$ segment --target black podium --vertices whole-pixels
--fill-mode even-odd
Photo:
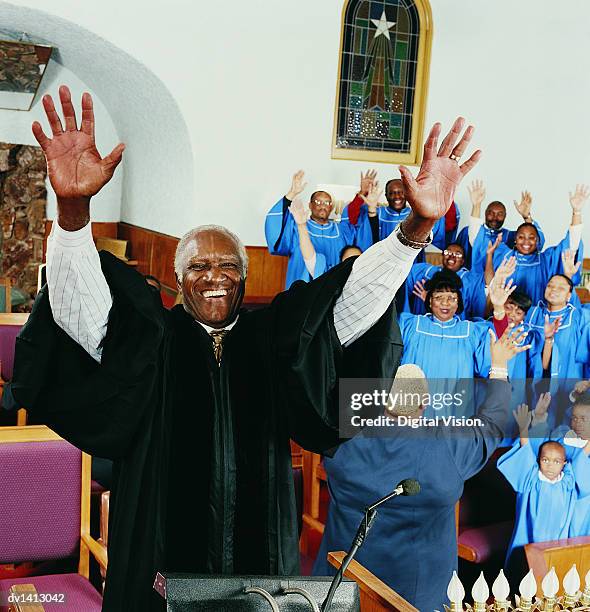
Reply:
[[[153,587],[166,601],[167,612],[319,612],[320,607],[328,592],[332,578],[326,577],[235,576],[219,576],[171,573],[157,573]],[[357,583],[345,578],[335,594],[331,609],[335,612],[360,612],[360,603]]]

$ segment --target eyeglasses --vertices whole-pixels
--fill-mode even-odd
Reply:
[[[458,259],[462,259],[464,256],[462,253],[454,251],[444,250],[443,253],[443,255],[449,257],[449,256],[453,256]]]
[[[323,201],[315,199],[311,201],[316,205],[319,206],[331,207],[332,203],[331,201]]]
[[[453,294],[433,294],[431,298],[433,302],[438,303],[443,303],[458,304],[458,296]]]
[[[547,466],[548,465],[553,465],[558,466],[562,465],[566,462],[565,461],[554,459],[550,459],[546,457],[542,457],[541,459],[540,457],[540,463]]]
[[[571,422],[574,423],[579,423],[584,424],[588,422],[588,417],[581,416],[583,417],[576,416],[572,416],[571,418]]]

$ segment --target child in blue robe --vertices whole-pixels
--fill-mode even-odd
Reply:
[[[403,310],[415,314],[424,314],[426,311],[424,303],[425,292],[422,290],[425,282],[429,280],[437,273],[443,270],[447,270],[457,274],[461,282],[461,290],[464,309],[459,315],[461,319],[484,318],[486,307],[485,282],[483,274],[472,272],[463,266],[464,257],[463,248],[459,245],[454,243],[448,245],[443,252],[443,261],[441,266],[425,263],[415,263],[412,267],[404,286],[405,298]]]
[[[520,568],[515,566],[520,555],[513,558],[514,551],[528,543],[550,541],[570,537],[570,530],[578,498],[590,495],[590,463],[584,453],[576,455],[572,463],[565,461],[565,450],[559,442],[547,441],[542,444],[537,459],[530,444],[517,444],[498,460],[498,468],[504,475],[517,493],[516,520],[506,559],[505,566],[509,574],[521,577]]]
[[[535,304],[542,298],[544,289],[550,277],[556,274],[567,274],[575,284],[579,283],[581,275],[578,269],[565,271],[562,256],[569,250],[573,251],[578,262],[583,260],[583,245],[581,240],[582,222],[582,209],[589,195],[587,188],[578,187],[576,191],[570,198],[572,210],[571,224],[562,242],[541,252],[539,245],[539,236],[537,228],[532,223],[523,223],[517,230],[513,250],[503,243],[498,246],[493,255],[493,266],[495,270],[507,257],[516,256],[516,269],[511,278],[519,288],[527,293]]]
[[[511,450],[499,459],[497,465],[517,494],[515,526],[507,553],[505,567],[512,576],[521,578],[522,547],[526,544],[568,538],[577,500],[590,494],[590,463],[587,458],[587,453],[577,455],[571,463],[566,460],[566,453],[563,445],[555,441],[545,441],[539,448],[537,457],[528,439],[528,425],[530,421],[528,406],[522,404],[514,414],[519,425],[520,439]],[[518,548],[518,554],[514,554]]]
[[[296,280],[309,280],[309,275],[300,247],[297,225],[289,209],[292,199],[287,196],[296,197],[290,192],[274,205],[266,216],[265,227],[266,241],[271,254],[288,256],[289,260],[287,268],[286,289]],[[325,270],[330,269],[340,262],[340,253],[344,247],[353,243],[355,231],[347,222],[338,223],[329,218],[333,208],[331,195],[319,190],[311,195],[309,206],[311,213],[311,217],[307,222],[308,233],[317,255],[322,255],[325,260]]]

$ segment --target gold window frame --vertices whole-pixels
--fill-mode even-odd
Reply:
[[[342,73],[342,61],[345,27],[345,16],[350,0],[345,0],[342,10],[341,19],[341,31],[338,64],[338,75],[334,108],[332,148],[331,158],[366,162],[414,165],[419,165],[422,160],[427,98],[428,93],[433,30],[432,11],[428,0],[413,0],[419,16],[420,28],[414,102],[412,113],[411,145],[409,153],[400,153],[381,151],[371,151],[354,148],[336,147],[338,122],[338,105]]]

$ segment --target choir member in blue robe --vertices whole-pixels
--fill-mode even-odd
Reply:
[[[399,323],[404,343],[403,364],[414,363],[422,368],[437,393],[454,393],[473,388],[472,380],[475,376],[487,377],[490,366],[489,341],[487,341],[488,327],[486,321],[476,322],[460,319],[460,314],[463,309],[460,287],[444,272],[439,272],[427,284],[426,307],[427,313],[423,315],[413,315],[409,313],[400,313]],[[474,404],[466,401],[461,407],[451,406],[428,406],[426,413],[427,417],[442,416],[473,416]]]
[[[390,235],[403,220],[407,218],[411,211],[410,207],[407,203],[402,181],[398,179],[392,179],[386,183],[385,194],[388,206],[377,206],[375,216],[370,212],[368,204],[362,204],[356,222],[354,222],[355,215],[349,213],[349,207],[345,208],[342,215],[343,221],[348,221],[356,227],[355,243],[364,251],[375,242],[383,239]],[[444,217],[437,221],[433,229],[433,245],[443,250],[446,244],[445,219]],[[460,214],[457,205],[453,203],[458,222]]]
[[[408,313],[400,313],[399,320],[405,347],[402,363],[414,363],[421,367],[428,378],[454,379],[479,377],[487,377],[490,365],[489,345],[487,341],[488,327],[486,323],[461,320],[460,316],[463,306],[461,291],[445,273],[438,273],[427,284],[427,293],[425,303],[427,312],[423,315],[415,315]]]
[[[506,217],[506,207],[501,201],[491,201],[485,209],[483,224],[480,215],[481,205],[485,197],[485,189],[481,180],[475,180],[468,188],[472,204],[472,208],[468,226],[463,228],[457,236],[457,241],[465,250],[465,265],[472,270],[480,272],[484,271],[486,260],[486,251],[489,243],[494,243],[501,233],[501,241],[511,249],[514,245],[516,231],[507,229],[503,227]],[[516,211],[522,216],[524,222],[529,222],[534,224],[538,231],[539,237],[539,248],[542,249],[544,244],[544,236],[538,224],[534,222],[531,215],[532,199],[529,193],[525,191],[522,195],[520,204],[515,202]]]
[[[424,283],[429,280],[438,272],[446,270],[456,273],[461,282],[461,290],[464,309],[459,315],[462,319],[478,317],[484,317],[486,308],[485,282],[483,274],[472,272],[463,266],[464,258],[463,248],[458,244],[453,243],[448,245],[443,252],[442,266],[425,263],[414,263],[404,286],[405,296],[403,311],[415,314],[422,314],[426,312],[424,304],[425,293],[423,289]]]
[[[519,580],[522,576],[522,548],[525,544],[560,539],[568,537],[578,498],[590,496],[590,464],[587,458],[590,447],[581,455],[576,455],[571,463],[566,460],[565,446],[556,441],[547,441],[540,445],[537,456],[528,440],[528,429],[529,415],[527,405],[522,405],[515,414],[519,424],[521,434],[520,441],[514,445],[512,449],[498,460],[498,469],[502,472],[517,494],[515,525],[508,551],[505,564],[510,575]]]
[[[510,409],[516,409],[519,404],[533,402],[534,392],[532,380],[542,376],[542,369],[541,354],[544,342],[543,334],[526,322],[525,318],[531,306],[531,300],[528,296],[500,278],[495,278],[490,285],[489,295],[493,310],[493,317],[487,322],[499,337],[508,326],[521,330],[522,336],[521,344],[526,344],[530,346],[529,350],[518,354],[509,362],[508,374],[512,389]],[[518,433],[516,425],[507,427],[508,437],[502,442],[502,446],[511,446]]]
[[[544,298],[529,312],[528,321],[533,329],[537,329],[547,339],[543,353],[543,369],[547,371],[552,379],[577,379],[583,377],[584,361],[587,355],[583,341],[586,337],[587,327],[590,322],[590,311],[575,306],[570,302],[571,295],[574,290],[572,281],[568,277],[561,274],[552,276],[546,286],[544,293]]]
[[[292,200],[303,190],[302,177],[296,178],[299,173],[294,176],[291,190],[272,207],[266,217],[265,226],[265,233],[268,247],[271,254],[289,256],[286,281],[286,289],[297,280],[309,280],[309,273],[300,249],[297,225],[289,210]],[[311,241],[317,254],[324,256],[326,269],[330,269],[340,262],[340,253],[344,246],[352,244],[354,240],[354,229],[346,222],[339,223],[329,218],[333,208],[332,197],[324,191],[318,191],[311,194],[309,206],[311,213],[311,217],[306,224]]]
[[[583,260],[583,245],[581,240],[582,222],[582,209],[590,193],[586,187],[578,186],[574,194],[569,197],[572,210],[571,224],[564,238],[557,245],[547,248],[542,252],[539,246],[539,236],[537,228],[532,223],[524,223],[518,228],[516,233],[514,249],[510,249],[506,244],[499,244],[493,255],[493,266],[495,270],[507,257],[515,256],[517,262],[516,271],[512,277],[517,286],[528,294],[535,303],[542,298],[544,289],[550,277],[555,274],[568,274],[575,284],[580,283],[580,274],[579,269],[570,273],[565,270],[562,258],[570,250],[575,252],[577,261]]]
[[[324,458],[330,496],[329,511],[321,545],[313,571],[314,575],[334,574],[334,570],[326,560],[328,551],[348,549],[367,506],[388,493],[404,478],[415,478],[421,483],[421,493],[412,497],[396,497],[380,507],[374,524],[363,546],[357,553],[356,559],[417,608],[422,611],[441,609],[446,599],[446,589],[452,573],[457,567],[457,552],[455,518],[455,504],[462,495],[464,482],[483,468],[501,440],[510,393],[508,383],[491,379],[487,384],[488,394],[478,413],[484,425],[462,428],[460,434],[452,427],[439,426],[416,429],[398,426],[384,428],[374,432],[370,427],[339,447],[333,458]],[[400,385],[407,397],[423,396],[422,390],[410,387],[420,382],[415,372],[408,372],[408,389],[397,376],[393,387]],[[423,406],[416,412],[411,410],[412,406],[396,404],[390,415],[415,415],[423,413]],[[506,359],[498,360],[496,347],[492,345],[493,365],[506,367]],[[405,368],[415,367],[407,365],[398,369],[399,377]]]

